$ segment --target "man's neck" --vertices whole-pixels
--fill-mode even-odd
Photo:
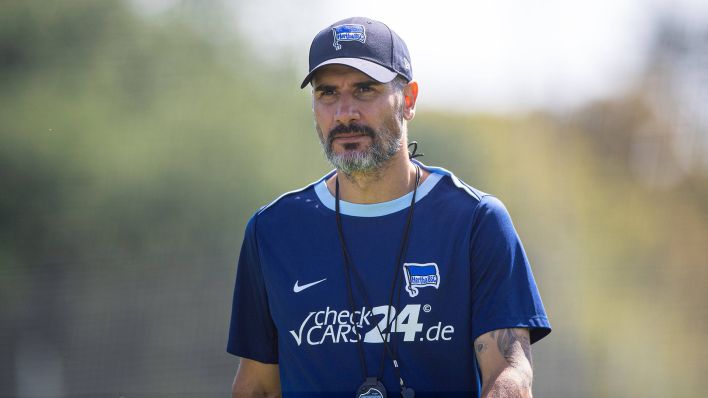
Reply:
[[[335,179],[339,176],[340,194],[340,199],[348,202],[365,204],[386,202],[402,196],[413,190],[415,186],[416,174],[416,167],[408,158],[407,151],[403,150],[389,160],[389,162],[380,169],[372,172],[362,173],[345,174],[339,171],[326,181],[330,193],[335,196]],[[420,183],[430,174],[421,168]]]

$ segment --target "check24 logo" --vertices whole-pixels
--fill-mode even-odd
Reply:
[[[361,331],[367,330],[363,337],[363,343],[382,343],[384,336],[389,342],[393,333],[401,333],[404,342],[423,341],[450,341],[454,332],[454,327],[450,325],[444,325],[439,321],[429,325],[420,322],[421,304],[408,304],[398,314],[395,307],[386,305],[379,306],[368,309],[364,307],[353,312],[346,310],[338,311],[329,307],[323,310],[310,312],[305,318],[298,329],[289,331],[298,346],[303,344],[312,345],[348,343],[357,343],[361,338]],[[423,312],[431,312],[431,307],[425,304]]]

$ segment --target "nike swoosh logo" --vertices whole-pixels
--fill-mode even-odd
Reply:
[[[298,282],[297,280],[293,288],[293,292],[298,293],[306,289],[322,282],[326,280],[328,278],[325,278],[320,280],[303,285],[298,285],[299,280]]]

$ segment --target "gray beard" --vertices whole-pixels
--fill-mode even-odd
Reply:
[[[361,174],[369,174],[374,173],[382,169],[386,164],[402,147],[402,135],[400,131],[396,134],[390,131],[380,131],[373,137],[371,146],[364,150],[354,150],[339,154],[333,151],[333,147],[332,140],[322,141],[322,134],[318,125],[317,129],[321,139],[323,150],[329,162],[339,171],[346,175]]]

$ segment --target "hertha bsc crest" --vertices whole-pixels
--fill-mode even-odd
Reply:
[[[342,47],[340,43],[343,42],[350,42],[355,41],[363,43],[367,42],[366,41],[366,36],[365,29],[363,25],[355,24],[346,24],[342,25],[336,26],[332,28],[334,37],[334,41],[333,45],[336,50],[340,50]]]
[[[404,263],[403,268],[404,268],[406,284],[406,291],[409,293],[410,297],[414,297],[418,295],[418,288],[431,286],[438,290],[439,286],[440,280],[440,275],[438,267],[436,263],[427,263],[423,264],[411,263]]]

